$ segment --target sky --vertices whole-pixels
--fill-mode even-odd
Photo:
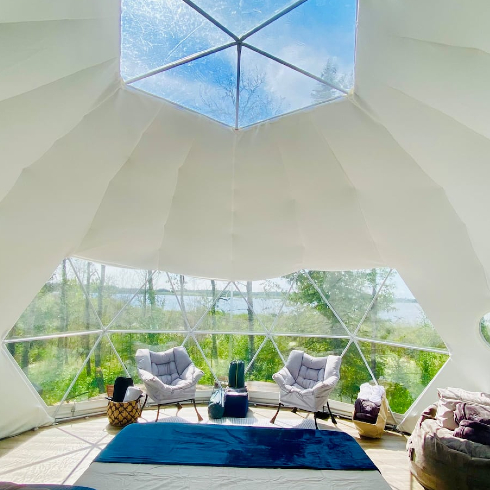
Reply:
[[[356,0],[307,0],[306,2],[248,38],[246,42],[317,76],[321,76],[329,60],[337,72],[329,76],[346,89],[352,88],[354,59]],[[204,50],[221,46],[234,40],[181,0],[122,0],[121,75],[126,80]],[[235,46],[134,83],[136,87],[202,113],[231,126],[235,123],[235,93],[237,70],[237,48]],[[326,89],[314,98],[311,94],[323,86],[318,82],[244,47],[242,51],[239,126],[243,127],[265,119],[283,114],[341,94]],[[195,0],[196,4],[239,37],[294,2],[288,0]]]

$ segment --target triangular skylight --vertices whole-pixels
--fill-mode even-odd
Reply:
[[[319,103],[335,99],[348,93],[353,84],[356,14],[357,0],[299,0],[294,2],[286,0],[151,0],[122,0],[121,74],[126,83],[200,113],[237,129]]]

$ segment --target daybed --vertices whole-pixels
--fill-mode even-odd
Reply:
[[[439,389],[439,401],[425,410],[419,420],[407,444],[411,472],[424,488],[431,490],[488,490],[490,486],[490,446],[457,437],[454,432],[457,427],[454,417],[454,411],[458,403],[462,402],[490,408],[490,395],[475,393],[453,388]]]

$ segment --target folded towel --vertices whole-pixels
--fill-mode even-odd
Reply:
[[[385,387],[378,385],[372,385],[368,383],[365,383],[360,386],[360,392],[357,398],[364,400],[368,400],[374,403],[380,407],[382,399],[385,395]]]
[[[126,391],[126,393],[124,397],[123,402],[128,402],[136,400],[143,394],[142,390],[139,389],[131,386],[129,386]]]

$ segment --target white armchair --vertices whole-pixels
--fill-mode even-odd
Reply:
[[[195,402],[196,385],[204,373],[193,364],[184,347],[180,346],[168,350],[163,352],[154,352],[147,349],[138,349],[135,356],[139,375],[145,386],[148,394],[158,405],[156,421],[159,416],[160,406],[170,404],[176,403],[180,410],[181,407],[179,402],[186,401],[192,401],[199,421],[203,420],[197,409]]]
[[[341,357],[332,355],[319,358],[313,357],[301,351],[292,350],[284,367],[272,376],[275,382],[280,386],[280,396],[278,408],[270,423],[274,423],[282,406],[293,407],[294,412],[299,409],[314,413],[315,425],[318,429],[316,418],[324,418],[325,406],[329,409],[326,418],[331,417],[335,425],[336,421],[330,409],[328,402],[328,397],[339,381],[340,373]]]

